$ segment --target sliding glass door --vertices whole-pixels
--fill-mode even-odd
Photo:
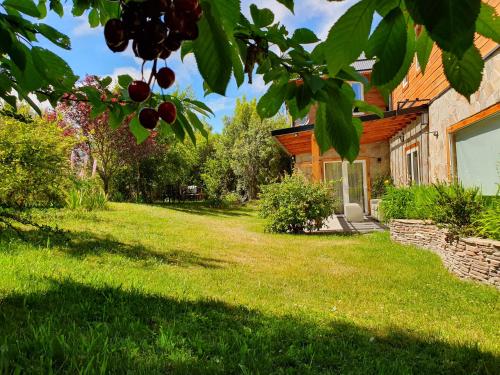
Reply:
[[[331,182],[333,190],[338,202],[335,212],[339,214],[344,213],[344,203],[358,203],[366,214],[368,210],[366,170],[366,161],[360,160],[353,163],[338,161],[324,162],[324,177],[326,182]]]

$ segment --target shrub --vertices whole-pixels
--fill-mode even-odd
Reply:
[[[74,181],[74,186],[67,191],[66,200],[66,207],[72,210],[85,210],[89,211],[106,208],[108,199],[100,183],[97,179],[91,178],[93,179],[77,180]]]
[[[284,233],[299,233],[305,231],[310,231],[322,228],[326,219],[333,214],[334,199],[330,189],[325,184],[311,183],[302,175],[296,174],[291,176],[286,176],[281,183],[276,183],[260,187],[263,191],[260,195],[260,210],[261,216],[267,219],[266,230],[271,232]]]
[[[232,192],[224,195],[222,199],[225,205],[229,207],[232,207],[240,205],[242,202],[241,196],[237,193],[236,192]]]
[[[54,123],[38,118],[28,123],[23,122],[8,116],[0,116],[0,204],[18,208],[40,206],[58,206],[63,204],[65,196],[64,192],[69,182],[69,159],[72,139],[63,135],[63,131]]]
[[[456,182],[449,185],[443,184],[435,184],[434,188],[437,193],[433,196],[432,203],[431,219],[438,224],[442,224],[448,228],[451,236],[456,237],[460,235],[465,236],[475,235],[476,233],[473,223],[476,216],[479,215],[483,207],[482,200],[480,193],[479,188],[466,188],[461,184]]]
[[[483,210],[474,220],[473,224],[479,236],[493,239],[500,240],[500,196],[488,207]]]
[[[373,199],[382,198],[386,192],[388,188],[393,186],[393,180],[391,176],[389,175],[380,175],[373,179],[372,184],[371,192],[372,196]]]
[[[432,204],[433,198],[436,193],[434,187],[430,186],[416,186],[396,188],[392,186],[388,186],[384,195],[380,206],[383,214],[384,220],[388,221],[392,219],[429,219],[431,215]]]

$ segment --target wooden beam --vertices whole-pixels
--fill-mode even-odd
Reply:
[[[317,144],[316,139],[314,133],[311,138],[312,161],[312,180],[316,182],[320,182],[321,180],[321,174],[320,151],[318,143]]]

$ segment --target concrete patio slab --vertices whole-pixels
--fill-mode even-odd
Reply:
[[[332,215],[327,221],[324,228],[319,231],[325,233],[331,232],[334,233],[361,233],[359,234],[374,232],[378,232],[387,230],[386,226],[370,217],[365,216],[363,222],[350,222],[346,220],[344,215]]]

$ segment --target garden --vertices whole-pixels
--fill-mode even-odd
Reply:
[[[319,232],[338,204],[331,183],[313,183],[293,169],[293,161],[270,135],[273,130],[285,128],[317,108],[315,136],[321,152],[333,148],[344,159],[354,161],[359,153],[362,122],[352,114],[355,109],[382,118],[381,109],[356,98],[350,82],[376,87],[387,97],[403,80],[416,56],[424,72],[435,44],[442,50],[444,71],[449,84],[466,99],[479,89],[485,65],[473,41],[476,32],[498,43],[500,36],[495,8],[478,0],[465,2],[395,1],[362,0],[341,9],[340,18],[321,34],[306,27],[287,28],[282,17],[299,15],[304,4],[290,0],[276,0],[270,8],[261,8],[249,0],[72,0],[0,0],[0,308],[0,374],[165,374],[229,373],[262,374],[495,374],[500,370],[500,298],[496,288],[460,279],[447,271],[436,254],[396,243],[387,232],[356,235],[347,233],[327,234]],[[384,219],[425,219],[447,230],[453,239],[469,235],[498,240],[499,200],[457,184],[399,188],[379,184]],[[370,83],[350,65],[362,54],[377,60]],[[125,61],[135,64],[131,67],[117,66]]]

